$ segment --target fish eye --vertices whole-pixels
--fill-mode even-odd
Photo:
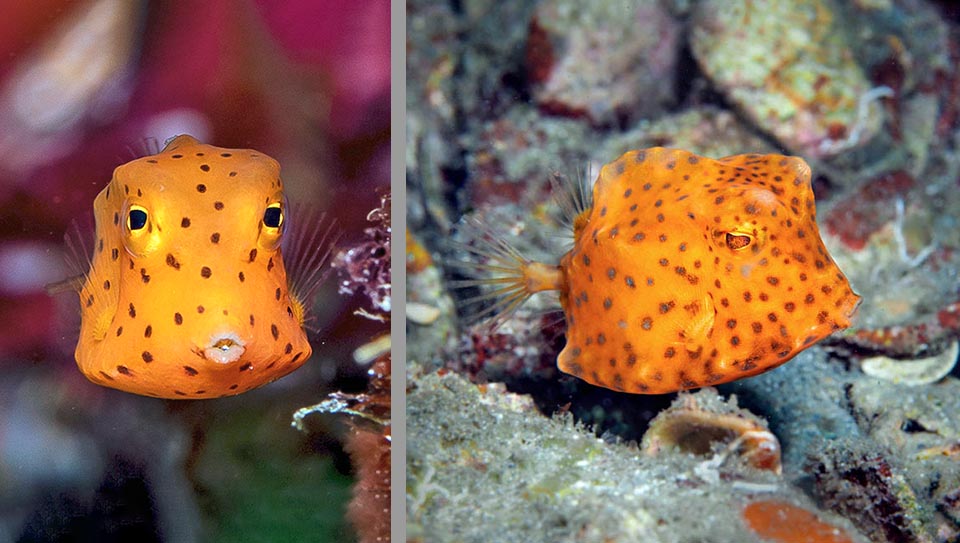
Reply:
[[[265,211],[263,217],[263,221],[264,225],[270,228],[279,228],[283,221],[283,215],[280,203],[273,203],[268,206]]]
[[[725,242],[727,247],[732,250],[738,251],[747,248],[753,241],[751,236],[737,233],[727,232],[725,236]]]
[[[156,218],[151,216],[146,207],[129,202],[127,208],[122,239],[125,248],[132,256],[142,256],[156,250],[161,240]]]
[[[146,209],[141,206],[136,205],[132,205],[128,213],[127,222],[127,228],[131,231],[137,231],[143,229],[146,225],[148,216]]]

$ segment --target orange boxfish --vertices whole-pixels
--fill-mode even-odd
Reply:
[[[497,272],[497,277],[461,282],[464,286],[498,284],[499,289],[476,299],[500,298],[490,311],[513,310],[536,291],[558,290],[567,325],[566,344],[557,360],[560,370],[596,385],[630,393],[659,394],[733,381],[773,369],[833,332],[846,328],[860,300],[825,248],[817,228],[809,167],[801,158],[778,155],[743,154],[714,160],[680,150],[652,148],[628,152],[602,169],[592,191],[592,203],[573,219],[574,245],[557,266],[526,260],[501,240],[487,241],[491,246],[472,250],[493,260],[478,267]]]
[[[89,260],[89,270],[71,284],[80,292],[81,326],[75,356],[81,372],[94,383],[142,395],[172,399],[228,397],[274,381],[301,366],[312,354],[304,328],[308,303],[324,274],[321,270],[331,249],[332,224],[321,218],[312,225],[290,226],[278,162],[254,150],[221,148],[203,144],[184,134],[171,140],[159,153],[137,159],[116,168],[111,181],[94,200],[95,242],[92,257],[83,253],[78,260]],[[306,233],[305,239],[289,240],[283,238]]]

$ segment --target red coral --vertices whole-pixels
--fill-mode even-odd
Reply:
[[[949,304],[910,323],[896,325],[872,329],[858,329],[848,336],[842,337],[841,341],[860,349],[900,358],[920,358],[941,352],[952,341],[960,337],[960,300]]]
[[[907,173],[901,170],[885,173],[869,181],[858,191],[849,195],[832,207],[830,212],[825,219],[825,225],[830,233],[840,237],[843,242],[852,249],[859,250],[864,248],[870,236],[896,217],[893,202],[908,192],[915,184],[915,180]]]
[[[383,433],[366,429],[354,428],[346,443],[346,449],[350,455],[357,474],[358,480],[353,489],[353,498],[348,507],[348,518],[358,532],[360,543],[381,543],[390,541],[390,503],[391,498],[390,483],[391,479],[390,458],[390,427],[386,426]]]
[[[339,292],[343,294],[361,294],[367,297],[375,310],[389,315],[391,303],[390,248],[391,244],[390,203],[391,199],[389,194],[382,194],[380,207],[371,211],[366,218],[375,225],[364,230],[365,240],[339,251],[335,257],[333,267],[341,270],[344,277],[339,284]]]
[[[749,528],[760,537],[780,543],[852,543],[853,539],[840,528],[822,521],[813,513],[803,508],[784,501],[773,499],[763,499],[749,503],[741,513]]]

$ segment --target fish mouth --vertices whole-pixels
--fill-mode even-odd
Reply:
[[[226,334],[219,334],[212,337],[210,343],[203,349],[203,357],[214,362],[222,364],[228,364],[238,361],[245,351],[245,344],[236,334],[228,333]]]

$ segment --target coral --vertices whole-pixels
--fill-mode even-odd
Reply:
[[[316,405],[299,409],[293,416],[292,426],[304,432],[310,432],[305,420],[311,414],[322,413],[348,415],[352,417],[344,445],[351,458],[357,478],[352,490],[353,497],[348,506],[347,516],[359,535],[361,543],[381,543],[390,541],[390,521],[391,471],[390,467],[391,437],[390,411],[391,401],[391,357],[387,354],[378,358],[368,372],[370,378],[366,392],[357,394],[338,392],[329,394],[327,400]]]
[[[819,454],[812,466],[812,472],[815,480],[814,493],[820,503],[847,518],[874,541],[928,542],[934,540],[929,529],[931,512],[924,508],[898,468],[893,465],[882,455],[860,450],[856,446],[848,447],[829,446]]]
[[[355,468],[358,480],[353,489],[353,498],[348,507],[347,516],[357,531],[360,543],[384,543],[390,541],[390,472],[390,427],[388,425],[383,433],[357,428],[353,429],[347,439],[345,446],[350,455]]]
[[[380,206],[368,213],[367,220],[375,225],[364,230],[366,239],[350,247],[340,250],[335,256],[331,266],[341,271],[344,277],[339,284],[339,293],[344,294],[362,294],[368,299],[371,307],[374,311],[381,314],[380,320],[389,315],[391,304],[390,250],[391,238],[390,211],[390,194],[386,191],[380,195]]]
[[[436,357],[454,332],[456,312],[451,296],[444,291],[440,269],[418,236],[408,229],[406,239],[406,281],[407,355],[408,359],[427,362]]]
[[[539,108],[547,113],[587,118],[593,124],[608,125],[624,119],[660,113],[664,105],[669,104],[673,96],[673,81],[680,40],[680,26],[657,1],[645,0],[630,4],[631,10],[624,12],[624,5],[614,2],[579,2],[567,0],[548,0],[539,2],[529,25],[526,53],[526,68],[528,77],[533,83],[533,97]],[[636,31],[638,24],[652,31]]]
[[[583,160],[580,150],[589,136],[587,129],[581,123],[565,118],[545,117],[532,107],[522,105],[513,108],[503,115],[482,124],[468,143],[474,150],[465,160],[471,174],[468,198],[471,203],[478,206],[486,203],[523,202],[532,195],[544,192],[550,175],[558,170],[565,173],[571,165]]]
[[[768,470],[754,471],[750,481],[700,477],[701,458],[683,454],[663,454],[653,458],[640,454],[634,445],[599,438],[566,416],[547,418],[539,414],[529,398],[505,392],[503,386],[475,386],[453,372],[423,373],[418,364],[408,365],[407,536],[416,541],[444,542],[451,541],[527,542],[580,541],[629,542],[721,541],[754,542],[760,539],[733,511],[740,511],[747,497],[756,492],[791,503],[807,503],[801,491],[789,486]],[[855,533],[840,520],[836,524],[849,534]]]
[[[773,499],[764,499],[750,502],[741,510],[741,514],[750,528],[760,537],[780,543],[852,543],[856,541],[838,527],[820,520],[817,515],[806,509],[785,501]]]
[[[703,156],[718,157],[735,155],[748,149],[757,153],[775,152],[776,148],[760,137],[746,124],[730,111],[711,106],[695,106],[679,112],[665,115],[647,122],[642,122],[628,130],[614,134],[604,140],[591,154],[597,161],[606,160],[633,149],[657,146],[686,149]]]
[[[934,385],[906,387],[864,376],[848,388],[848,400],[868,440],[877,443],[883,447],[873,453],[889,457],[895,474],[904,478],[914,493],[920,513],[910,515],[924,521],[931,531],[958,533],[960,519],[955,501],[960,489],[960,464],[957,460],[958,443],[960,443],[960,420],[955,416],[960,410],[960,380],[948,377]]]
[[[893,171],[884,173],[874,178],[863,182],[859,189],[833,204],[823,222],[830,233],[839,236],[847,246],[855,250],[864,249],[869,237],[895,218],[895,202],[917,185],[915,179],[905,171]]]
[[[712,0],[698,3],[695,9],[691,42],[693,54],[706,74],[745,115],[793,151],[811,157],[828,157],[863,145],[879,131],[883,116],[881,108],[868,106],[871,85],[861,68],[849,54],[849,45],[842,27],[846,24],[835,11],[832,2],[826,0],[798,3],[787,0],[742,1],[732,2]]]
[[[466,329],[454,345],[447,366],[467,375],[473,376],[480,381],[492,380],[496,381],[526,378],[544,379],[553,377],[557,374],[556,359],[562,336],[562,319],[556,313],[539,315],[524,311],[519,311],[510,319],[494,330],[489,323],[476,324]]]
[[[390,399],[391,367],[389,354],[379,359],[370,370],[371,378],[367,392],[356,409],[360,412],[386,422],[379,427],[366,427],[354,425],[347,439],[345,447],[351,456],[358,480],[353,489],[353,497],[348,508],[348,517],[360,536],[361,543],[382,543],[390,541],[391,467],[390,459],[391,453]]]
[[[900,358],[917,358],[939,354],[960,336],[960,302],[952,302],[933,312],[918,317],[910,323],[874,328],[859,328],[837,338],[842,342],[867,351],[882,353],[888,356]]]

